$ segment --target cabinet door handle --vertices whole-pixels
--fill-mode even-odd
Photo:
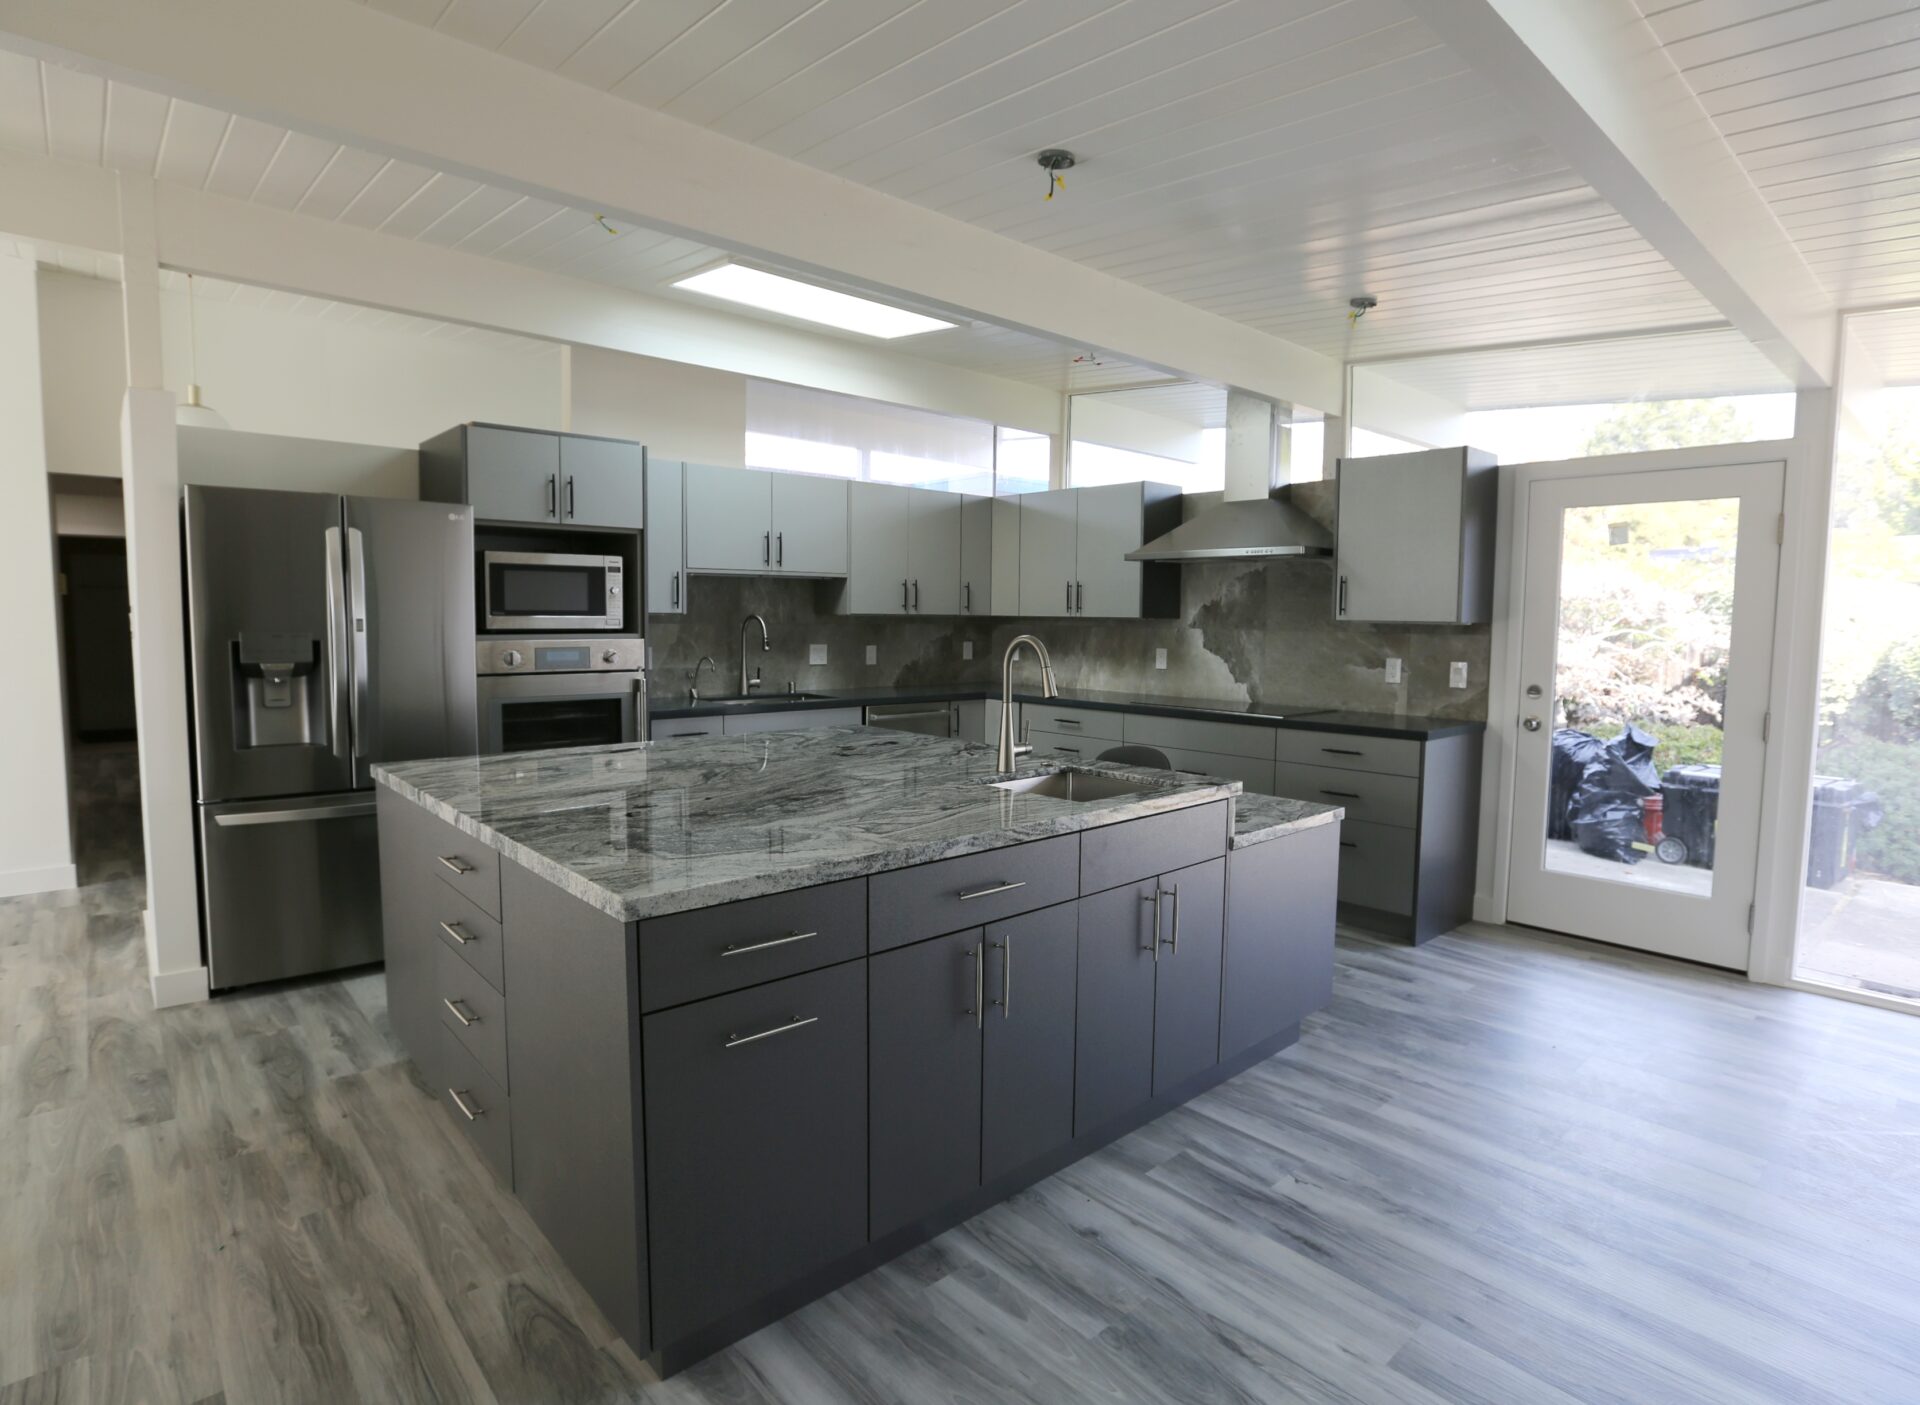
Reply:
[[[440,929],[460,945],[469,944],[475,939],[463,929],[459,923],[439,922]]]
[[[1151,951],[1155,964],[1159,962],[1161,919],[1161,902],[1164,895],[1157,884],[1154,893],[1141,895],[1141,901],[1153,904],[1153,935],[1146,948]]]
[[[1175,884],[1171,890],[1172,904],[1172,933],[1169,945],[1171,955],[1177,955],[1180,930],[1180,892],[1179,885]]]
[[[995,885],[968,892],[962,892],[957,895],[958,901],[967,901],[1018,889],[1027,885],[1025,880],[1010,882],[1002,881]]]
[[[1082,749],[1057,745],[1052,749],[1057,752],[1078,756],[1082,755]]]
[[[793,932],[781,937],[750,944],[737,944],[724,947],[720,954],[723,957],[760,951],[812,938],[820,935],[816,930],[806,932]]]
[[[917,612],[920,608],[920,581],[916,578],[913,582],[913,590],[912,594],[913,602],[913,609]]]
[[[1084,582],[1075,582],[1075,613],[1084,613]]]
[[[443,1005],[460,1021],[463,1026],[470,1026],[479,1022],[479,1017],[467,1013],[462,1007],[462,1002],[447,998],[443,998]]]
[[[1011,958],[1011,939],[1010,934],[1004,942],[993,943],[993,948],[1002,953],[1002,976],[1000,997],[995,1003],[1002,1009],[1003,1019],[1010,1018],[1010,980]]]
[[[573,520],[576,516],[575,495],[575,475],[569,474],[566,479],[566,494],[567,508],[566,515],[569,520]]]
[[[903,578],[902,583],[902,608],[904,612],[910,609],[910,598],[909,581]]]
[[[469,1105],[466,1094],[462,1091],[449,1088],[448,1093],[458,1109],[470,1121],[474,1121],[484,1115],[484,1110],[476,1105]]]
[[[771,530],[763,534],[763,564],[772,565]]]
[[[971,613],[971,581],[963,582],[963,612]]]
[[[1079,728],[1084,725],[1081,720],[1056,716],[1053,719],[1057,726]]]
[[[985,995],[984,980],[984,943],[976,943],[972,948],[970,954],[974,963],[974,995],[975,1005],[963,1012],[976,1017],[976,1029],[983,1028],[984,1022]]]
[[[1065,583],[1066,587],[1066,592],[1065,611],[1070,614],[1073,609],[1073,582],[1069,580]]]
[[[1339,847],[1346,849],[1358,849],[1357,841],[1343,840],[1339,842]]]
[[[1357,793],[1339,791],[1326,789],[1322,789],[1320,793],[1327,796],[1346,799],[1359,799],[1363,797]]]
[[[558,518],[558,475],[549,475],[547,499],[547,515],[551,518]]]
[[[474,871],[475,867],[457,856],[437,856],[440,863],[447,868],[457,874],[463,876]]]
[[[1344,616],[1347,612],[1348,588],[1348,577],[1343,574],[1338,577],[1337,608],[1337,613]]]
[[[795,1015],[790,1021],[756,1033],[744,1036],[731,1036],[722,1047],[730,1049],[795,1030],[816,1022],[818,1017],[802,1017]]]
[[[1324,747],[1320,749],[1326,754],[1349,756],[1364,756],[1364,750]]]
[[[677,608],[680,603],[680,573],[677,571],[672,574],[671,583],[671,604]]]
[[[784,566],[784,531],[776,533],[776,554],[775,565]]]

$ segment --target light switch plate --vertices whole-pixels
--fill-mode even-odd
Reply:
[[[1156,648],[1154,666],[1158,670],[1165,670],[1168,666],[1168,651],[1164,648]]]
[[[828,646],[824,644],[809,644],[809,664],[813,666],[825,665],[828,661]]]
[[[877,665],[877,645],[870,644],[865,647],[865,661],[868,666]],[[1464,668],[1464,664],[1460,667]]]
[[[1397,684],[1401,682],[1402,676],[1402,659],[1391,657],[1385,660],[1384,674],[1386,684]]]
[[[1468,664],[1463,661],[1455,661],[1450,664],[1449,677],[1449,688],[1463,689],[1468,686]]]
[[[971,641],[963,641],[962,646],[962,654],[963,660],[971,660],[973,657],[973,645]]]

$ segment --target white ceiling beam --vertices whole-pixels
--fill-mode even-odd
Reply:
[[[1039,432],[1058,432],[1064,396],[1048,388],[717,311],[164,183],[153,183],[159,262],[165,267],[289,292],[559,342],[593,346],[979,418]],[[106,169],[0,150],[0,232],[37,242],[120,252],[115,174]]]
[[[1658,251],[1799,387],[1830,385],[1836,366],[1837,304],[1819,281],[1632,0],[1408,0],[1410,7],[1576,169]]]
[[[791,270],[1059,340],[1074,346],[1304,404],[1337,409],[1342,377],[1338,363],[1309,349],[1074,262],[346,0],[10,0],[0,11],[0,42],[44,58],[423,165],[708,243]]]

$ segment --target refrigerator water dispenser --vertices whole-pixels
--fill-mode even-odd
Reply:
[[[319,641],[295,634],[243,632],[231,643],[235,746],[246,748],[326,744],[324,679],[317,667]]]

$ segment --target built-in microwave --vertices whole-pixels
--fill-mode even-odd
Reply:
[[[482,630],[571,630],[618,631],[626,629],[626,601],[623,558],[616,556],[487,550],[482,552],[483,604]]]

